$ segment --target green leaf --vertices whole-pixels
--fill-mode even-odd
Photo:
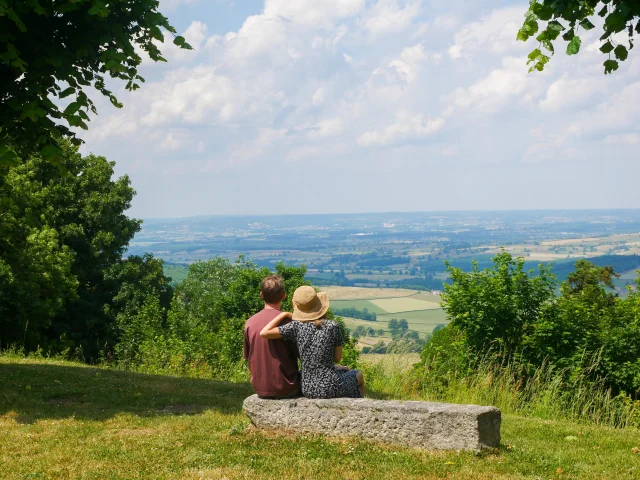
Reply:
[[[547,30],[545,30],[539,34],[536,38],[546,49],[553,53],[554,52],[554,48],[552,43],[551,42],[548,38]]]
[[[599,50],[603,53],[606,54],[610,53],[614,48],[610,41],[607,41],[606,43],[601,46]]]
[[[617,33],[625,29],[627,22],[627,17],[621,11],[616,11],[608,16],[605,20],[605,30],[609,32],[613,32]]]
[[[518,40],[526,40],[530,37],[537,33],[539,28],[538,25],[537,18],[530,10],[526,16],[525,21],[517,36]]]
[[[617,61],[615,60],[608,60],[603,63],[605,70],[605,74],[609,74],[617,70],[619,65]]]
[[[82,105],[78,102],[72,102],[67,106],[63,112],[64,116],[71,116],[77,112],[81,107]]]
[[[559,35],[561,31],[562,31],[566,28],[565,27],[557,21],[553,20],[555,21],[549,22],[549,23],[546,30],[548,39],[551,41],[555,40]]]
[[[543,54],[540,49],[534,49],[528,56],[527,65],[532,64],[528,72],[532,72],[533,70],[542,71],[544,70],[545,65],[549,62],[550,58],[549,56]]]
[[[627,48],[623,45],[619,44],[614,50],[614,53],[617,59],[621,61],[625,61],[628,57],[628,53]]]
[[[598,13],[598,14],[600,17],[604,17],[607,13],[608,11],[608,7],[605,5]]]
[[[186,41],[184,37],[180,36],[176,36],[173,42],[175,45],[180,46],[184,45]]]
[[[75,88],[71,87],[69,87],[63,91],[58,95],[60,99],[61,98],[65,98],[72,94],[76,91]]]
[[[589,19],[585,18],[580,22],[580,26],[586,30],[588,30],[587,31],[592,29],[596,27],[595,26]]]
[[[54,158],[59,157],[62,155],[62,151],[57,147],[53,145],[49,144],[42,148],[41,153],[46,160],[49,160]]]
[[[574,55],[578,53],[580,49],[581,45],[581,41],[580,37],[576,36],[574,36],[572,40],[570,42],[567,47],[566,53],[569,55]]]
[[[9,19],[12,20],[23,33],[27,31],[26,25],[24,24],[20,18],[12,8],[9,8],[6,13]]]
[[[547,21],[551,19],[553,14],[553,10],[551,7],[541,3],[535,3],[531,6],[531,10],[540,20]]]
[[[571,29],[563,35],[563,39],[566,41],[570,41],[575,37],[575,33],[573,29]]]

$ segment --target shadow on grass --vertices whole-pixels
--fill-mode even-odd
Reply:
[[[204,379],[193,379],[109,370],[82,366],[41,364],[0,363],[0,416],[14,411],[18,423],[32,423],[44,419],[61,419],[73,417],[77,419],[104,420],[121,413],[127,413],[142,417],[169,415],[197,414],[211,409],[224,413],[235,414],[241,412],[243,399],[253,393],[251,386]]]

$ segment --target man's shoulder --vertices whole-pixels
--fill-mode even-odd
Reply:
[[[272,309],[263,309],[258,312],[245,321],[245,329],[257,327],[261,329],[270,321],[277,316],[280,312],[276,310]]]

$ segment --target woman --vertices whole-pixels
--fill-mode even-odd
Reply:
[[[335,321],[324,319],[329,306],[329,300],[327,294],[323,292],[316,293],[314,287],[302,286],[295,291],[292,301],[294,308],[294,313],[282,312],[264,327],[260,334],[263,338],[272,339],[280,338],[295,342],[299,350],[302,366],[301,390],[304,396],[310,398],[324,398],[347,397],[360,398],[364,396],[364,379],[362,373],[334,363],[342,360],[342,346],[344,342],[340,327]],[[295,320],[281,327],[277,326],[287,317]]]

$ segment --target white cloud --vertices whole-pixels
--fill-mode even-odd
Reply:
[[[402,141],[407,141],[423,139],[436,133],[444,126],[445,122],[442,118],[436,118],[426,117],[421,114],[411,114],[408,112],[399,112],[395,123],[389,125],[382,131],[370,131],[363,134],[358,140],[358,144],[364,147],[379,146],[384,146],[396,143]]]
[[[372,35],[381,35],[403,31],[408,27],[419,14],[421,10],[419,1],[406,1],[403,6],[398,0],[378,0],[360,21],[360,25]]]
[[[323,104],[325,99],[325,92],[324,88],[321,87],[316,90],[312,97],[312,102],[311,102],[313,106],[319,106]]]
[[[309,138],[319,138],[340,135],[344,130],[344,125],[342,119],[338,117],[323,119],[318,122],[309,134]]]
[[[174,9],[182,5],[194,4],[198,2],[198,0],[161,0],[160,3],[160,8],[161,10],[168,9]]]
[[[495,112],[516,96],[522,96],[531,88],[531,83],[525,67],[526,60],[522,58],[505,57],[502,62],[502,68],[493,70],[486,76],[479,79],[469,87],[456,89],[453,93],[445,97],[446,101],[451,105],[458,108],[475,108],[487,112]]]
[[[636,145],[640,143],[640,133],[627,133],[625,134],[616,134],[607,136],[604,140],[605,144],[611,144]]]
[[[191,24],[183,34],[186,40],[193,48],[198,49],[202,46],[202,43],[206,40],[208,36],[207,34],[208,30],[207,25],[199,21],[195,21],[191,23]]]
[[[457,59],[461,57],[462,55],[462,46],[460,45],[452,45],[452,46],[448,48],[448,52],[449,56],[453,59]]]
[[[160,145],[161,150],[165,151],[169,150],[170,151],[174,151],[181,147],[183,143],[179,139],[175,137],[173,133],[170,133],[162,142]]]
[[[441,155],[447,157],[453,157],[457,155],[458,153],[458,148],[455,146],[447,146],[449,147],[445,147],[440,150]]]
[[[269,18],[277,18],[281,17],[293,22],[301,24],[331,26],[335,20],[355,15],[361,11],[365,5],[365,0],[324,0],[320,1],[314,0],[266,0],[264,15]]]
[[[286,159],[291,162],[295,162],[306,159],[312,157],[318,156],[322,151],[319,147],[313,146],[304,146],[291,149],[288,153]]]
[[[562,110],[571,105],[579,105],[590,99],[595,93],[603,91],[606,87],[606,78],[602,77],[591,77],[572,80],[565,74],[548,87],[545,98],[539,102],[540,108],[544,111],[557,111]]]
[[[523,13],[525,9],[521,6],[517,6],[494,11],[477,21],[466,24],[454,35],[454,45],[449,49],[449,53],[452,58],[460,58],[464,51],[484,52],[487,48],[493,53],[506,53],[526,49],[524,42],[517,42],[516,35],[524,20]]]

